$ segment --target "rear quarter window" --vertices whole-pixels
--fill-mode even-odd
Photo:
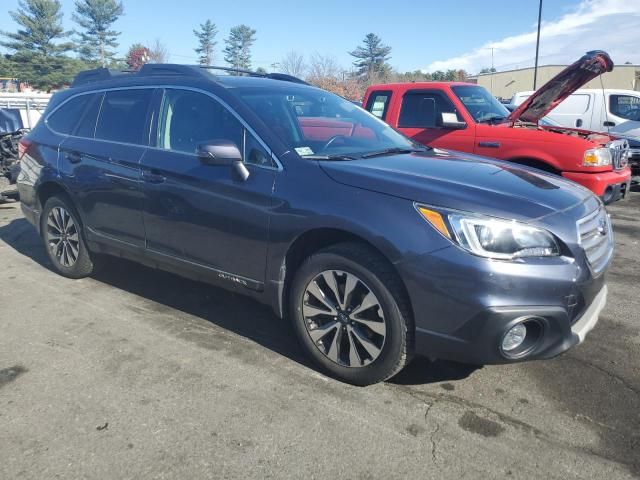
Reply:
[[[67,135],[72,135],[83,114],[91,102],[93,95],[80,95],[65,102],[48,117],[46,123],[55,132]]]
[[[99,139],[125,143],[146,145],[145,135],[147,123],[147,116],[152,96],[153,89],[132,89],[106,92],[102,104],[96,128],[95,138]]]
[[[367,101],[366,110],[367,110],[378,118],[385,119],[390,104],[390,100],[392,95],[392,91],[373,91],[370,95]]]

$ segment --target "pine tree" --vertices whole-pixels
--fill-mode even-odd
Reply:
[[[61,40],[68,37],[69,33],[65,31],[62,25],[62,19],[61,4],[59,0],[19,0],[18,9],[8,13],[20,27],[16,33],[6,32],[1,32],[8,40],[0,42],[0,45],[16,52],[28,52],[46,57],[62,54],[74,48],[70,42],[56,44],[55,40]]]
[[[69,32],[65,31],[62,25],[62,19],[61,4],[59,0],[20,0],[16,11],[8,12],[19,27],[17,32],[0,32],[5,39],[0,44],[11,51],[10,59],[16,77],[22,82],[27,82],[37,89],[48,90],[68,84],[77,72],[87,67],[82,61],[64,55],[74,47],[72,43],[62,41],[69,36]]]
[[[113,50],[118,46],[117,39],[119,32],[112,30],[111,26],[124,12],[122,3],[115,0],[76,0],[75,5],[76,11],[71,18],[84,30],[76,32],[78,39],[78,46],[77,50],[81,58],[87,62],[98,63],[104,67],[113,61],[115,54]]]
[[[375,74],[385,74],[389,73],[391,69],[387,62],[390,58],[391,47],[383,44],[381,39],[373,33],[368,33],[363,41],[363,45],[348,53],[357,59],[353,64],[358,70],[358,74],[364,76],[371,76]]]
[[[216,44],[215,38],[218,32],[216,25],[211,20],[207,19],[205,23],[200,25],[200,30],[192,30],[198,39],[199,45],[195,50],[199,57],[199,64],[209,66],[213,64],[215,52],[214,51]]]
[[[244,69],[251,69],[251,54],[250,49],[255,41],[256,30],[252,29],[246,25],[239,25],[231,29],[229,37],[225,41],[226,45],[224,51],[225,57],[225,61],[235,68]]]

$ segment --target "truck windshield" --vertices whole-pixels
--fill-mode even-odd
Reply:
[[[236,91],[241,98],[275,135],[299,155],[304,158],[331,160],[345,160],[405,152],[426,150],[425,148],[396,131],[363,109],[336,95],[319,89],[292,84],[269,88],[238,88]]]
[[[504,120],[508,117],[510,113],[507,108],[503,105],[488,91],[484,87],[476,86],[453,86],[452,89],[454,93],[460,100],[477,123],[496,123]]]

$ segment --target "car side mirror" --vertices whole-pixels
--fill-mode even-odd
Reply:
[[[248,180],[249,172],[244,164],[241,152],[236,144],[227,140],[214,140],[198,145],[196,149],[196,153],[201,162],[206,165],[217,166],[232,166],[242,181]]]
[[[465,129],[467,126],[466,122],[462,121],[459,121],[457,115],[454,113],[450,113],[442,112],[441,115],[441,126],[446,129],[451,129],[456,130]]]

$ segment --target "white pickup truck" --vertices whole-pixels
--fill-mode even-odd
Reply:
[[[20,116],[23,128],[31,129],[36,125],[47,106],[52,94],[40,93],[10,93],[0,92],[0,109],[19,111]]]
[[[632,90],[600,89],[581,89],[576,91],[556,106],[546,117],[562,126],[600,132],[607,132],[624,136],[640,137],[640,92]],[[517,92],[512,98],[509,107],[516,108],[534,92],[531,91]]]

